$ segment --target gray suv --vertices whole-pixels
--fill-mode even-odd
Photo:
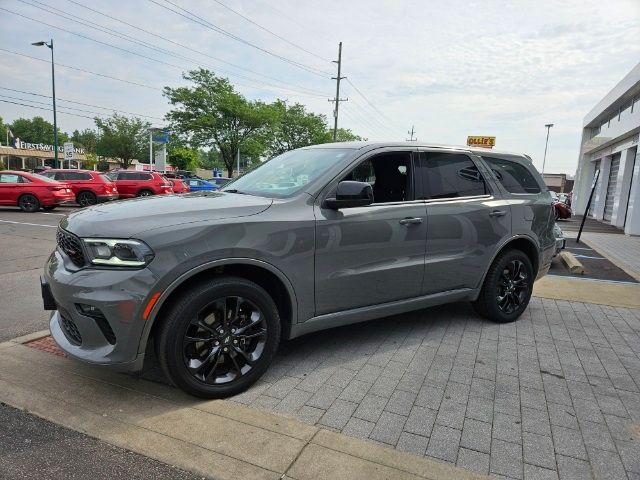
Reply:
[[[263,374],[276,354],[280,341],[320,330],[456,301],[470,301],[480,315],[496,322],[516,321],[528,305],[534,280],[547,272],[554,252],[554,219],[549,192],[527,156],[485,150],[412,143],[339,143],[302,148],[276,157],[218,191],[137,199],[90,207],[64,218],[57,232],[57,247],[46,264],[42,285],[45,308],[53,311],[49,325],[55,341],[71,356],[87,362],[131,370],[141,369],[145,355],[154,352],[167,377],[177,386],[194,395],[210,398],[230,396],[247,388]]]

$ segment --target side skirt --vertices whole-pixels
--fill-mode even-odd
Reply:
[[[459,289],[450,291],[433,294],[370,306],[316,316],[304,322],[292,325],[289,337],[291,339],[316,331],[352,324],[430,307],[457,301],[474,300],[480,294],[478,289]]]

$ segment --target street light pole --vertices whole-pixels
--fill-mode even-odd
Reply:
[[[53,114],[54,124],[54,168],[58,168],[58,136],[56,108],[55,81],[54,56],[53,45],[53,39],[51,39],[49,43],[43,41],[32,43],[32,45],[37,46],[47,46],[51,51],[51,59],[52,81]]]
[[[551,123],[544,126],[547,128],[547,133],[545,147],[542,169],[542,175],[544,175],[547,151],[548,143],[550,128],[554,126],[555,125]]]

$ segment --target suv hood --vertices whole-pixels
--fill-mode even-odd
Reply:
[[[125,238],[133,237],[145,231],[160,227],[175,226],[189,223],[255,215],[269,208],[274,200],[268,198],[230,193],[205,191],[182,195],[161,195],[102,204],[87,208],[71,215],[60,223],[62,227],[81,237],[102,237]]]

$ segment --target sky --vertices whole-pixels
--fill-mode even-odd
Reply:
[[[343,41],[341,96],[339,125],[371,140],[405,141],[413,125],[419,141],[463,145],[468,135],[495,135],[497,149],[529,154],[540,169],[544,152],[547,123],[552,123],[545,172],[574,174],[576,170],[583,118],[596,103],[640,61],[640,0],[519,0],[449,1],[413,0],[399,1],[219,0],[0,0],[0,115],[7,124],[17,118],[40,115],[52,121],[50,52],[47,48],[31,46],[32,42],[54,38],[59,128],[65,132],[92,127],[95,114],[109,116],[113,110],[141,116],[160,127],[169,108],[162,87],[186,85],[181,73],[201,66],[227,77],[246,97],[271,102],[278,98],[304,104],[309,111],[325,115],[333,124],[333,104],[327,100],[334,97],[338,42]]]

